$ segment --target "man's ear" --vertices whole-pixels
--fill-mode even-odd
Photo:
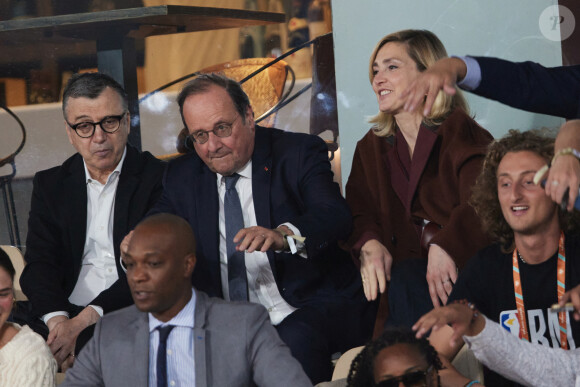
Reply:
[[[254,127],[255,123],[254,118],[254,114],[253,110],[251,106],[248,106],[246,111],[245,120],[247,124],[248,124],[252,127]]]
[[[73,129],[69,127],[67,123],[65,121],[65,130],[67,134],[68,140],[69,138],[69,143],[74,147],[73,139],[72,135],[76,136],[76,133],[72,133],[75,131]],[[75,148],[76,150],[76,147]]]
[[[127,111],[125,118],[126,120],[127,118],[127,132],[129,135],[131,128],[131,116],[129,111]]]
[[[188,276],[186,277],[191,277],[192,274],[194,270],[196,263],[196,257],[194,253],[191,253],[185,256],[185,264],[184,273]]]

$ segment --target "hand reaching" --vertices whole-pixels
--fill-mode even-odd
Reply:
[[[464,78],[467,70],[465,64],[461,59],[455,58],[443,58],[421,73],[401,95],[401,99],[405,101],[404,110],[411,112],[422,106],[424,100],[423,111],[423,115],[428,117],[434,102],[440,91],[453,95],[457,92],[455,88],[457,81]]]

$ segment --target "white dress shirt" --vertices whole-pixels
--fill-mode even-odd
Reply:
[[[174,317],[166,323],[159,321],[150,312],[149,315],[149,387],[157,387],[157,377],[156,370],[157,352],[159,344],[159,332],[156,327],[167,325],[174,325],[167,340],[167,376],[168,387],[195,387],[194,331],[196,295],[192,288],[192,297],[183,309]]]
[[[91,178],[86,165],[83,160],[85,171],[87,191],[87,217],[86,236],[80,273],[74,288],[68,301],[75,305],[86,306],[103,291],[108,288],[118,279],[118,275],[115,260],[113,237],[114,213],[114,207],[116,192],[122,167],[126,154],[126,148],[121,159],[114,171],[109,175],[105,184]],[[68,313],[61,311],[46,314],[42,318],[45,323],[53,317],[59,315],[64,315],[68,317]],[[104,312],[100,306],[90,305],[102,316]]]
[[[245,252],[245,261],[248,283],[249,301],[261,304],[268,309],[271,322],[275,326],[296,309],[287,303],[282,297],[279,291],[266,252],[256,251],[252,253]],[[236,188],[241,204],[245,228],[257,226],[252,190],[252,164],[251,159],[241,170],[237,172],[240,176],[236,184]],[[228,267],[224,206],[225,186],[225,178],[217,173],[217,182],[219,198],[219,225],[220,241],[219,245],[222,289],[225,300],[229,300]],[[299,230],[289,223],[285,223],[296,235],[300,236]],[[300,250],[301,246],[296,245]]]

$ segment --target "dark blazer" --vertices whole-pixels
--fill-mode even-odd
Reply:
[[[468,202],[475,179],[479,175],[487,147],[494,137],[458,108],[440,126],[431,128],[422,127],[417,141],[413,158],[413,168],[417,168],[409,179],[408,190],[401,189],[407,184],[401,183],[404,178],[401,168],[397,168],[398,158],[391,137],[378,137],[371,130],[357,143],[351,172],[346,187],[346,199],[352,211],[354,220],[354,230],[347,243],[354,258],[358,260],[361,248],[369,239],[376,239],[386,246],[395,261],[421,256],[420,240],[415,224],[425,219],[443,227],[430,242],[439,245],[454,259],[460,269],[470,257],[490,241],[483,231],[478,217]]]
[[[26,265],[20,280],[23,291],[32,303],[34,314],[39,316],[56,311],[67,311],[73,316],[83,309],[70,303],[68,299],[76,283],[80,272],[86,236],[87,214],[87,192],[85,172],[81,155],[77,153],[68,159],[60,166],[39,172],[34,177],[25,256]],[[125,235],[134,228],[158,199],[162,190],[161,180],[165,164],[147,152],[140,153],[135,148],[128,146],[115,197],[113,235],[115,256],[119,280],[89,303],[102,307],[105,313],[133,303],[128,287],[125,274],[119,264],[120,244]]]
[[[293,387],[312,386],[297,360],[292,357],[289,350],[279,337],[274,327],[270,324],[268,315],[263,306],[249,303],[231,303],[209,297],[201,292],[196,292],[196,299],[194,323],[194,346],[195,378],[197,387],[214,386],[284,386]],[[148,313],[140,312],[134,305],[103,317],[97,324],[94,335],[76,359],[74,367],[68,371],[63,386],[148,386],[149,354],[149,328]]]
[[[529,62],[515,63],[500,59],[487,57],[475,57],[481,68],[482,79],[479,87],[472,92],[519,109],[562,117],[567,119],[580,118],[580,65],[546,68],[537,63]]]
[[[325,143],[317,136],[285,132],[275,129],[267,129],[256,126],[255,146],[252,158],[252,187],[257,223],[260,227],[273,228],[288,221],[298,228],[306,240],[307,259],[287,253],[268,252],[268,257],[280,294],[291,306],[298,307],[322,301],[345,301],[339,295],[349,298],[361,290],[360,278],[354,266],[346,254],[337,247],[337,239],[347,237],[351,229],[351,214],[337,186],[333,181]],[[219,203],[216,176],[194,152],[171,161],[168,165],[164,179],[163,195],[152,211],[174,213],[186,219],[193,228],[197,243],[197,264],[192,278],[194,286],[212,296],[223,297],[221,285],[219,251]]]

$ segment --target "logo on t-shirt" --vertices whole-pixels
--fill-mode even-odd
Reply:
[[[499,322],[502,327],[514,335],[519,336],[519,331],[520,327],[519,322],[517,318],[517,310],[511,310],[509,311],[504,311],[500,313],[500,317]]]
[[[557,313],[553,313],[548,309],[533,309],[526,311],[527,315],[528,326],[530,342],[552,347],[555,348],[560,348],[560,327]],[[500,312],[499,321],[500,325],[514,335],[519,336],[520,325],[517,316],[517,310],[509,310]],[[572,332],[569,313],[567,313],[567,337],[569,349],[574,349],[576,348]]]

